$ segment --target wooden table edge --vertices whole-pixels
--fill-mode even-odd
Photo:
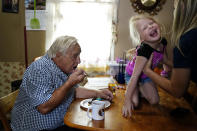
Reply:
[[[70,120],[64,120],[64,123],[68,126],[72,128],[75,128],[83,130],[94,131],[112,131],[110,130],[109,130],[101,128],[97,128],[85,126],[74,124],[70,122],[68,121]]]

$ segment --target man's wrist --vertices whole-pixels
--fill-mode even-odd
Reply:
[[[67,80],[69,81],[66,81],[64,85],[68,88],[70,88],[74,86],[75,85],[74,82]]]

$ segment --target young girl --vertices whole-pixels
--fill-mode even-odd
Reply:
[[[136,55],[131,62],[127,64],[126,70],[126,74],[130,78],[126,92],[125,97],[122,113],[124,117],[128,117],[127,116],[131,117],[131,112],[134,108],[134,107],[138,106],[138,98],[139,90],[144,98],[145,97],[150,104],[157,104],[159,101],[159,97],[157,89],[155,84],[142,72],[145,65],[152,53],[153,53],[152,69],[156,67],[162,60],[167,58],[165,48],[167,44],[167,41],[161,37],[161,29],[159,25],[153,18],[146,16],[140,15],[135,16],[131,17],[130,22],[130,32],[131,38],[134,44],[138,45],[136,49]]]

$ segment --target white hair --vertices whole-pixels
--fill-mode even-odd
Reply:
[[[77,44],[78,44],[78,42],[76,38],[71,36],[61,36],[59,37],[55,40],[51,46],[47,51],[46,53],[47,53],[50,58],[52,58],[56,57],[56,53],[60,52],[61,53],[64,55],[65,55],[68,48]]]

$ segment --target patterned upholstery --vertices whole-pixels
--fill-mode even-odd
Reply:
[[[0,97],[4,96],[10,93],[11,91],[11,82],[17,80],[22,79],[23,74],[25,70],[25,64],[24,64],[20,62],[0,62]]]

